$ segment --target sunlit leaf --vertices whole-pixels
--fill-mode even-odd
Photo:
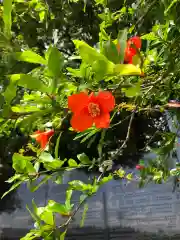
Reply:
[[[71,199],[73,191],[70,189],[69,188],[66,192],[66,199],[65,204],[68,211],[70,212],[72,208],[74,205],[75,204],[71,204]]]
[[[65,162],[58,159],[54,159],[50,153],[44,152],[40,155],[39,159],[44,165],[45,168],[50,170],[52,169],[56,169],[61,167],[64,163]]]
[[[49,200],[48,204],[46,208],[47,210],[55,213],[55,212],[57,213],[64,214],[68,213],[68,210],[65,205],[58,203],[52,200]]]
[[[124,61],[125,50],[126,48],[127,42],[126,44],[127,40],[127,29],[123,29],[125,30],[119,31],[117,41],[117,45],[119,52],[119,63],[123,63]]]
[[[84,208],[81,220],[80,225],[80,227],[83,227],[84,226],[84,222],[86,217],[86,214],[88,210],[88,204],[84,204]]]
[[[1,200],[3,198],[9,193],[18,187],[22,184],[23,180],[21,180],[12,185],[10,189],[2,195]]]
[[[24,172],[26,168],[28,162],[29,162],[34,158],[29,156],[24,156],[18,153],[14,153],[13,157],[12,161],[13,159],[13,168],[18,172]],[[34,170],[35,172],[35,169]]]
[[[81,163],[86,165],[87,164],[88,165],[92,163],[89,158],[85,153],[81,153],[83,154],[78,154],[77,157]]]
[[[75,160],[71,159],[68,160],[68,165],[71,167],[77,167],[78,165]]]
[[[118,64],[116,65],[115,65],[114,69],[114,73],[116,73],[120,75],[141,75],[142,71],[141,73],[141,69],[131,64]]]
[[[42,185],[48,182],[48,180],[53,176],[49,175],[47,175],[45,176],[44,177],[37,185],[34,186],[32,184],[30,188],[31,192],[34,192],[38,190]]]
[[[46,86],[40,79],[30,76],[32,75],[24,74],[14,74],[10,76],[10,80],[15,84],[16,83],[17,85],[28,89],[35,90],[42,92],[46,92],[48,93],[50,91],[48,87],[49,86]]]
[[[107,58],[103,55],[90,46],[86,43],[82,41],[78,40],[75,40],[73,41],[76,47],[79,51],[81,57],[83,61],[89,64],[91,64],[96,61],[100,60],[106,62],[108,62]]]
[[[4,28],[4,32],[5,36],[9,39],[11,38],[11,31],[12,19],[11,15],[12,9],[12,2],[14,1],[10,0],[3,0],[3,14]]]
[[[53,213],[48,211],[43,211],[40,215],[40,219],[44,221],[45,223],[53,226],[54,222],[54,220]]]
[[[7,183],[11,183],[21,178],[21,174],[16,174],[7,180],[6,181]]]
[[[70,185],[72,189],[79,191],[85,191],[93,189],[91,188],[93,187],[89,184],[86,184],[79,180],[75,180],[70,182],[69,181],[69,185]]]
[[[30,50],[27,50],[23,52],[17,52],[15,55],[15,56],[18,61],[22,61],[32,63],[46,65],[47,63],[47,61],[42,57],[36,53]]]
[[[51,47],[51,50],[49,54],[48,63],[48,68],[50,72],[51,72],[54,77],[58,77],[60,76],[63,65],[64,59],[62,55],[59,50],[55,47]]]
[[[62,234],[61,232],[60,239],[60,240],[64,240],[65,238],[65,237],[67,230],[65,230]]]
[[[32,230],[23,237],[19,239],[22,240],[31,240],[36,239],[40,237],[41,237],[41,231],[40,230],[36,230],[34,229]]]

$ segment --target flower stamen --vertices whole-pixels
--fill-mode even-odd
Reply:
[[[93,103],[89,103],[88,107],[88,111],[89,113],[93,118],[99,116],[100,114],[100,109],[98,104]]]

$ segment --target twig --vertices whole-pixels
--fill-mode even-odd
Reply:
[[[130,135],[131,128],[133,120],[135,115],[135,111],[133,111],[133,113],[131,115],[130,121],[129,122],[128,129],[125,141],[123,143],[119,149],[117,151],[114,156],[112,160],[116,160],[115,159],[119,154],[126,144],[128,142]]]
[[[118,122],[110,126],[110,128],[112,128],[120,124],[129,118],[130,118],[130,115],[126,117],[122,120],[121,120]]]
[[[135,24],[134,27],[135,29],[137,27],[139,23],[141,23],[140,27],[143,23],[143,20],[148,13],[150,9],[151,11],[152,7],[157,3],[155,2],[159,2],[156,0],[154,0],[149,6],[146,11],[138,20]]]
[[[72,220],[73,218],[80,208],[86,201],[89,196],[87,195],[79,204],[71,215],[66,222],[58,227],[58,228],[62,228],[65,227],[65,232],[67,230],[68,226]]]
[[[87,195],[78,205],[71,215],[66,222],[58,227],[58,228],[62,228],[65,227],[65,230],[66,232],[69,225],[73,218],[80,208],[86,201],[88,198],[89,197],[93,195],[94,193],[91,195]],[[107,166],[106,166],[103,171],[100,175],[97,180],[97,184],[98,184],[103,176],[107,169]]]

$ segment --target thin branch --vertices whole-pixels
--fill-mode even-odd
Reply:
[[[130,136],[131,128],[133,120],[135,115],[135,111],[133,111],[133,114],[132,112],[131,117],[129,122],[128,129],[125,141],[123,143],[119,149],[117,151],[114,156],[112,160],[116,160],[115,159],[120,153],[123,148],[124,148],[128,141]]]
[[[89,197],[91,197],[94,193],[91,195],[87,195],[78,205],[71,215],[66,222],[58,227],[58,228],[62,228],[65,227],[65,231],[67,231],[67,229],[70,223],[75,215],[81,207],[86,201]],[[97,183],[98,184],[103,176],[107,169],[107,165],[103,170],[103,171],[98,178]]]
[[[144,14],[140,17],[136,23],[135,22],[134,28],[136,28],[139,24],[140,22],[140,28],[143,23],[143,20],[146,16],[148,13],[153,7],[156,3],[157,1],[158,3],[158,0],[154,0],[148,7]]]

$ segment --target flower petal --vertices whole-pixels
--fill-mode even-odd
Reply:
[[[43,150],[46,146],[48,142],[48,136],[45,134],[44,133],[40,134],[37,138],[36,136],[36,140],[40,145]]]
[[[76,112],[78,112],[82,110],[88,103],[88,95],[83,92],[76,94],[74,94],[68,97],[68,107],[71,111],[75,113]]]
[[[127,49],[126,47],[125,54],[124,61],[128,63],[132,63],[132,59],[135,54],[136,56],[136,50],[133,48],[128,47]]]
[[[100,91],[97,96],[97,99],[100,106],[101,111],[105,112],[109,112],[113,110],[115,106],[115,99],[111,92],[105,91]]]
[[[137,47],[136,48],[140,49],[142,44],[141,41],[140,37],[136,36],[133,37],[128,40],[128,45],[130,48],[132,43],[133,44]]]
[[[86,130],[92,126],[93,122],[93,120],[91,116],[87,114],[86,114],[83,112],[82,112],[78,114],[74,114],[72,117],[71,121],[71,125],[74,130],[82,132]]]
[[[43,150],[47,145],[48,143],[48,139],[47,136],[43,135],[41,139],[40,145]]]
[[[48,138],[52,137],[54,134],[54,130],[52,129],[50,130],[49,130],[43,133],[46,135],[47,135]]]
[[[99,116],[95,118],[94,117],[94,121],[96,128],[108,128],[110,124],[110,114],[106,112],[107,113],[103,113]]]

